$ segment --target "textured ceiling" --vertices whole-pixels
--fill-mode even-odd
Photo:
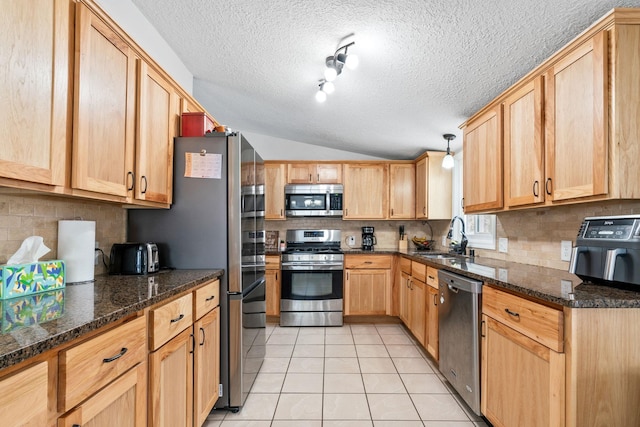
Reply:
[[[459,150],[463,141],[459,125],[480,108],[614,7],[640,7],[640,1],[588,0],[436,0],[327,0],[323,1],[295,0],[132,0],[176,52],[194,76],[194,95],[218,121],[234,129],[391,159],[413,158],[427,149],[443,150],[447,147],[442,133],[455,133],[458,137],[451,145]],[[333,54],[342,38],[354,33],[355,46],[348,51],[359,55],[361,65],[354,71],[346,70],[335,81],[336,91],[322,104],[316,103],[314,96],[323,73],[325,57]]]

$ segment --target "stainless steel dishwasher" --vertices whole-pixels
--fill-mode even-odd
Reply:
[[[481,415],[480,410],[480,326],[482,282],[441,270],[438,272],[439,290],[439,369],[446,378],[468,405],[477,415]]]

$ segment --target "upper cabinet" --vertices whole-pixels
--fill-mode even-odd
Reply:
[[[637,119],[640,91],[637,78],[640,68],[636,54],[640,46],[640,14],[637,9],[615,9],[530,73],[464,124],[465,139],[464,172],[464,203],[466,212],[489,212],[499,210],[616,199],[640,199],[640,170],[635,163],[640,156],[640,123]],[[503,131],[504,152],[503,163],[496,163],[501,139],[500,131]],[[504,207],[495,192],[504,176]]]
[[[452,171],[442,168],[442,159],[446,153],[442,152],[427,152],[426,155],[421,156],[416,164],[415,203],[415,219],[450,219],[452,216]]]
[[[463,155],[463,204],[465,213],[469,213],[502,208],[503,203],[502,148],[502,116],[501,105],[498,104],[478,117],[468,122],[464,128]]]
[[[343,219],[347,220],[354,219],[387,219],[388,205],[389,165],[384,163],[362,164],[353,164],[349,163],[344,165],[344,186],[343,209]]]
[[[607,126],[608,110],[607,31],[601,31],[553,65],[546,74],[546,118],[547,174],[545,190],[550,199],[555,201],[607,194],[608,188],[607,154],[608,137]]]
[[[287,165],[283,163],[264,163],[265,181],[265,219],[274,220],[285,220],[285,204],[284,189],[286,178],[286,173]]]
[[[172,175],[173,167],[173,138],[177,136],[176,119],[179,113],[176,108],[180,104],[175,100],[179,97],[170,84],[161,75],[145,62],[141,61],[138,71],[138,80],[139,84],[136,159],[136,170],[135,199],[171,204]]]
[[[412,163],[392,163],[389,167],[390,182],[389,187],[389,219],[413,219],[415,216],[415,165]]]
[[[4,2],[0,22],[0,50],[3,60],[0,69],[0,88],[3,100],[0,104],[0,124],[5,134],[0,145],[0,177],[42,184],[61,186],[65,184],[65,172],[68,165],[66,154],[71,138],[71,83],[69,79],[73,64],[73,26],[70,22],[72,0],[25,0]]]
[[[342,175],[342,164],[338,163],[291,163],[287,165],[287,182],[290,184],[343,184]]]
[[[129,45],[125,43],[121,36],[108,26],[82,3],[77,3],[76,8],[76,57],[75,70],[74,137],[73,149],[72,188],[117,196],[125,198],[134,186],[133,158],[135,138],[136,65],[137,57]]]

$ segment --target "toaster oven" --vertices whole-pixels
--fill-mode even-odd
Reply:
[[[110,253],[109,274],[116,275],[142,275],[159,271],[159,258],[157,245],[154,243],[119,243],[113,245]]]

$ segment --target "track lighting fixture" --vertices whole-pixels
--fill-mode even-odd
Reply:
[[[357,55],[348,53],[348,48],[355,45],[354,41],[351,42],[338,48],[335,52],[333,56],[326,57],[325,62],[324,79],[320,81],[320,86],[319,90],[316,94],[316,100],[323,103],[326,99],[326,94],[334,93],[335,87],[332,82],[342,73],[344,67],[353,70],[358,66],[359,62]]]
[[[457,137],[453,134],[444,134],[443,136],[447,141],[447,149],[446,154],[443,159],[442,162],[442,167],[445,169],[452,169],[454,166],[454,161],[453,157],[450,152],[450,141],[456,138]]]

